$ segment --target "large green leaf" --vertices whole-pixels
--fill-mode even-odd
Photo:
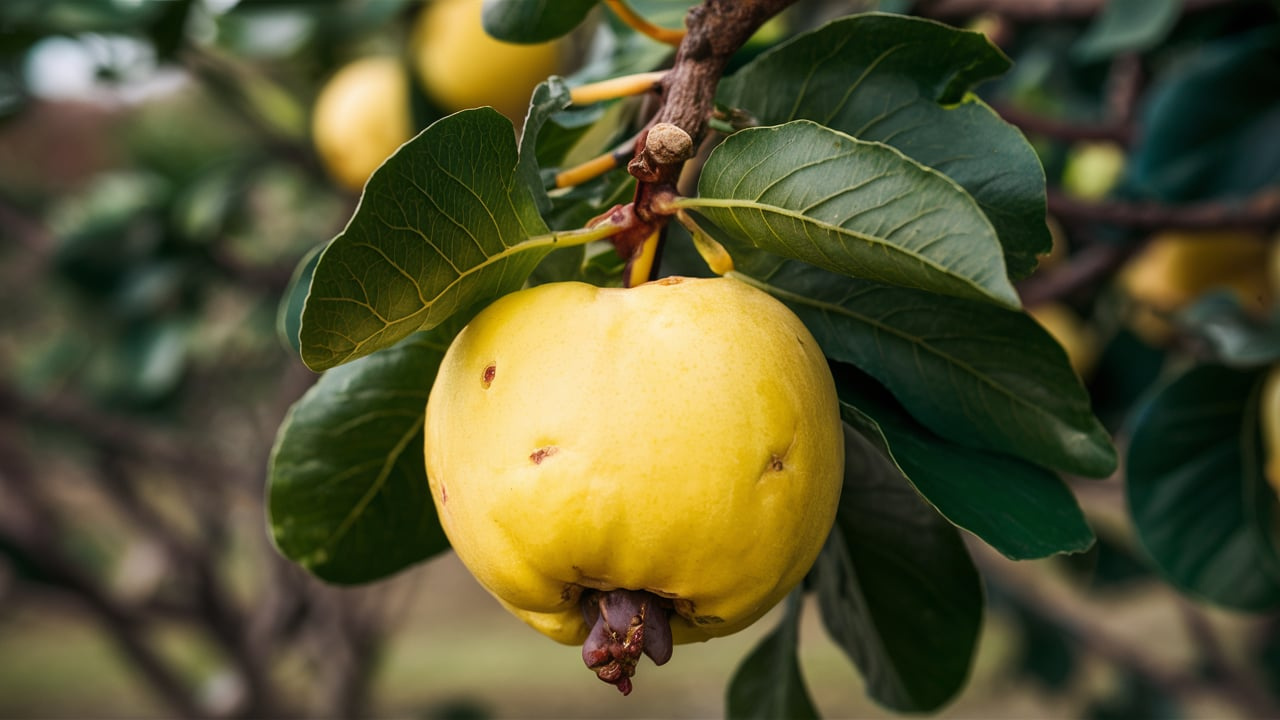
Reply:
[[[314,370],[324,370],[392,345],[417,330],[434,328],[458,310],[518,289],[533,268],[553,248],[572,243],[563,236],[550,233],[538,213],[535,197],[524,171],[518,171],[515,138],[511,122],[489,107],[455,113],[434,123],[390,157],[370,178],[355,214],[345,230],[326,247],[316,267],[303,314],[300,336],[303,361]],[[587,233],[576,241],[595,239]]]
[[[836,525],[811,572],[826,630],[861,670],[870,696],[888,707],[901,712],[926,712],[938,709],[962,688],[967,679],[982,620],[983,596],[981,582],[957,530],[918,495],[888,458],[846,424],[846,472]]]
[[[836,367],[837,383],[845,418],[889,457],[912,484],[946,519],[977,536],[1007,557],[1015,560],[1040,558],[1055,554],[1085,551],[1093,544],[1094,536],[1073,494],[1057,474],[1012,457],[968,448],[942,439],[914,421],[875,381],[847,367]]]
[[[1265,501],[1267,514],[1273,513],[1275,500],[1262,477],[1255,394],[1260,380],[1260,372],[1241,372],[1210,364],[1192,368],[1163,389],[1136,418],[1126,465],[1129,506],[1140,539],[1156,566],[1173,584],[1191,594],[1225,606],[1247,610],[1268,610],[1280,607],[1280,578],[1270,529],[1258,526],[1267,519],[1257,504]]]
[[[776,124],[796,119],[809,119],[863,140],[887,143],[913,159],[946,174],[972,195],[997,231],[1010,277],[1027,276],[1036,267],[1036,255],[1050,251],[1051,239],[1045,223],[1045,176],[1035,153],[1021,133],[967,91],[976,84],[999,75],[1009,67],[1009,60],[979,33],[963,31],[931,21],[897,15],[867,14],[841,19],[793,39],[764,54],[722,83],[717,100],[727,105],[746,109],[763,124]]]
[[[551,40],[569,33],[578,25],[597,4],[597,0],[497,0],[484,0],[481,20],[485,31],[495,38],[514,43],[537,43]]]
[[[677,204],[705,215],[738,243],[820,266],[832,272],[1017,308],[1020,301],[1005,272],[1001,249],[993,228],[969,195],[944,175],[916,163],[889,146],[862,141],[802,119],[775,127],[750,129],[733,134],[711,154],[700,177],[698,197],[682,199]]]
[[[796,589],[786,599],[786,611],[778,626],[767,635],[738,666],[727,690],[726,714],[728,718],[747,720],[773,720],[777,718],[800,720],[819,717],[804,683],[796,654],[803,595]]]
[[[857,366],[887,387],[915,419],[940,436],[968,446],[1013,455],[1042,466],[1088,476],[1104,477],[1114,471],[1118,457],[1106,430],[1090,410],[1090,398],[1070,366],[1064,351],[1036,321],[1022,312],[838,276],[804,264],[750,251],[735,251],[736,275],[777,296],[804,320],[828,357]]]
[[[452,333],[436,332],[416,334],[397,345],[328,372],[295,404],[279,431],[270,464],[269,511],[272,536],[282,553],[325,580],[344,584],[373,581],[434,555],[448,546],[434,509],[427,482],[423,450],[425,402]]]

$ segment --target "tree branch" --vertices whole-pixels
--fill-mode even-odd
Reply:
[[[1048,212],[1064,221],[1080,221],[1101,223],[1138,230],[1182,229],[1186,230],[1237,229],[1253,229],[1265,232],[1280,228],[1280,187],[1269,187],[1247,198],[1219,200],[1177,205],[1146,201],[1131,202],[1115,200],[1098,201],[1084,201],[1053,190],[1048,193]]]
[[[677,52],[673,67],[662,82],[664,103],[655,118],[655,123],[668,123],[687,133],[692,142],[688,153],[679,158],[655,157],[647,150],[646,135],[640,138],[628,170],[642,183],[674,186],[684,160],[688,159],[704,135],[713,108],[716,87],[731,57],[764,22],[796,0],[706,0],[703,4],[693,7],[686,18],[687,33]],[[648,207],[637,206],[640,217],[647,217]]]
[[[985,13],[993,13],[1019,22],[1046,21],[1089,18],[1100,12],[1109,0],[923,0],[914,7],[917,13],[925,16],[942,19],[953,19],[966,18]],[[1230,4],[1239,0],[1183,0],[1183,12],[1192,12]]]

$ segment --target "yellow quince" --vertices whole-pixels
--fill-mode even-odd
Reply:
[[[600,288],[580,283],[553,283],[506,295],[481,312],[455,339],[441,364],[425,413],[425,455],[430,487],[442,526],[461,560],[502,605],[537,630],[564,644],[583,643],[587,666],[626,693],[641,651],[661,665],[671,654],[671,644],[705,640],[743,630],[781,600],[809,571],[832,526],[844,472],[843,435],[834,383],[823,354],[804,324],[779,301],[735,279],[667,278],[630,289]]]

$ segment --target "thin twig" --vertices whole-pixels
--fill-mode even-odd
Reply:
[[[993,13],[1015,21],[1028,22],[1034,21],[1038,22],[1073,19],[1082,19],[1094,16],[1104,8],[1108,0],[923,0],[917,3],[915,11],[921,15],[942,19],[966,18],[985,13]],[[1183,12],[1192,12],[1233,3],[1239,0],[1183,0]]]
[[[1169,229],[1253,229],[1265,232],[1280,227],[1280,187],[1271,186],[1245,198],[1217,200],[1175,205],[1151,201],[1123,201],[1119,200],[1089,201],[1078,199],[1051,189],[1048,194],[1048,212],[1064,221],[1086,221],[1145,231]]]

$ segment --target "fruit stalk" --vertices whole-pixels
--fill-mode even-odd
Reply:
[[[656,665],[662,665],[671,658],[673,645],[668,613],[665,600],[649,592],[616,589],[611,591],[590,591],[583,594],[581,601],[583,616],[592,629],[584,643],[582,653],[584,662],[604,682],[615,685],[624,696],[632,691],[632,678],[641,654],[648,655]]]

